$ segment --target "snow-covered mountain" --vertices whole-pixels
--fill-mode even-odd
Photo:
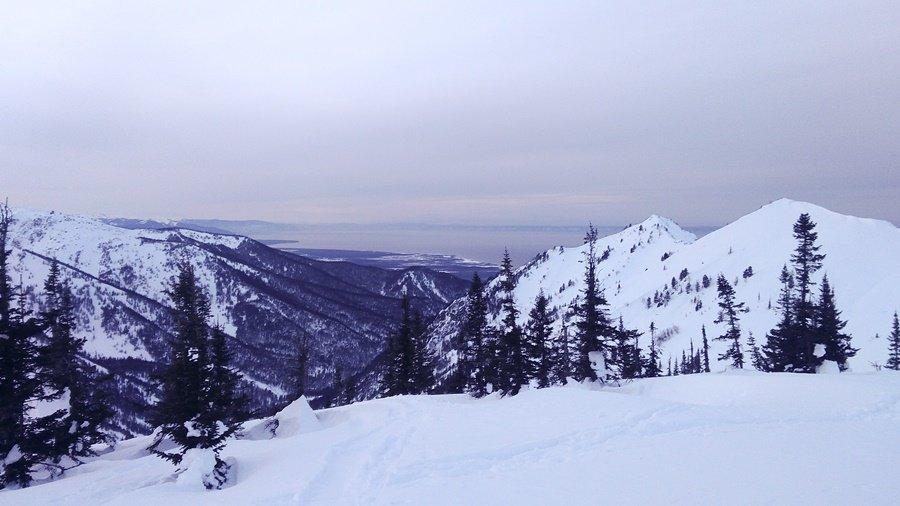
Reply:
[[[883,363],[887,355],[886,337],[893,312],[900,308],[900,229],[888,222],[842,215],[812,204],[782,198],[699,239],[670,220],[655,215],[640,223],[598,240],[596,249],[601,258],[597,273],[600,287],[606,294],[611,318],[622,316],[625,325],[645,332],[640,344],[649,346],[649,323],[655,322],[663,360],[680,358],[682,351],[700,343],[701,326],[705,324],[710,339],[721,334],[723,327],[714,323],[718,311],[715,280],[721,273],[735,285],[737,302],[745,302],[749,312],[740,316],[745,343],[751,331],[760,344],[777,319],[776,300],[780,286],[778,277],[796,245],[791,228],[801,213],[808,213],[817,224],[818,241],[827,257],[815,278],[817,282],[826,273],[836,291],[837,301],[859,353],[849,362],[853,370],[870,370],[873,362]],[[513,297],[521,311],[520,321],[523,325],[535,298],[542,289],[560,315],[582,291],[584,271],[583,261],[586,246],[552,248],[516,270],[517,286]],[[445,371],[456,359],[455,347],[466,302],[462,298],[449,305],[430,328],[430,344]],[[496,299],[499,279],[487,286],[494,318],[498,318]],[[724,349],[725,343],[711,341],[711,358]],[[702,285],[704,275],[712,281],[707,288]],[[743,277],[748,267],[752,267],[752,277]]]
[[[514,397],[475,399],[465,395],[399,396],[313,412],[299,400],[277,415],[278,427],[267,432],[265,422],[249,422],[244,439],[230,442],[222,454],[233,463],[226,489],[209,491],[201,486],[202,459],[188,460],[184,473],[145,450],[152,439],[146,436],[119,442],[117,449],[69,471],[59,479],[20,490],[0,491],[0,503],[5,505],[80,504],[139,505],[145,504],[236,505],[508,504],[513,505],[576,504],[851,504],[894,505],[900,490],[896,469],[900,391],[900,374],[886,370],[879,373],[830,375],[740,372],[640,379],[618,388],[578,385],[525,391]]]
[[[144,431],[142,406],[150,396],[147,380],[155,362],[162,357],[171,322],[167,292],[180,261],[191,262],[212,300],[213,318],[233,338],[237,366],[256,390],[257,404],[264,405],[283,393],[290,358],[299,339],[307,337],[312,348],[312,389],[320,388],[330,381],[330,369],[337,363],[350,375],[364,368],[380,350],[399,317],[401,294],[409,293],[416,307],[432,315],[465,292],[466,283],[451,275],[420,268],[388,270],[342,262],[323,262],[280,251],[245,237],[183,229],[125,229],[91,217],[15,209],[12,230],[12,279],[24,283],[32,307],[40,307],[40,288],[49,271],[50,259],[58,259],[76,295],[77,333],[87,340],[85,350],[97,363],[116,373],[121,400],[119,423],[123,433]]]

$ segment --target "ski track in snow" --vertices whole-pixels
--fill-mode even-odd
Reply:
[[[127,440],[116,450],[56,481],[23,490],[0,493],[2,504],[347,504],[558,504],[563,503],[656,504],[890,504],[900,491],[895,466],[900,449],[900,374],[892,372],[831,375],[769,374],[736,371],[724,373],[637,380],[616,388],[577,385],[525,392],[513,398],[473,399],[463,395],[415,396],[375,400],[316,412],[315,428],[285,419],[276,438],[234,441],[224,455],[237,458],[236,485],[214,493],[173,483],[173,466],[141,451],[148,439]]]

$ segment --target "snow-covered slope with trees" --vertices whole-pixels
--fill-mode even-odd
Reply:
[[[871,370],[874,363],[883,364],[887,357],[887,339],[893,313],[900,308],[900,229],[888,222],[842,215],[812,204],[781,199],[699,239],[670,220],[657,216],[597,241],[599,285],[609,303],[609,315],[614,321],[621,316],[626,326],[645,332],[640,341],[645,350],[649,344],[649,325],[655,323],[662,362],[681,357],[681,351],[700,344],[701,326],[705,325],[711,342],[710,358],[714,361],[727,344],[711,340],[722,333],[725,325],[714,323],[718,312],[715,278],[721,273],[734,285],[737,301],[745,303],[750,312],[741,315],[745,355],[749,364],[749,350],[746,345],[751,331],[759,344],[778,319],[776,300],[780,289],[779,274],[796,246],[791,227],[801,213],[808,213],[817,224],[818,241],[826,257],[821,270],[813,278],[818,283],[826,273],[836,291],[837,303],[859,353],[848,362],[853,371]],[[517,270],[514,297],[520,312],[519,323],[524,325],[535,298],[542,289],[560,317],[583,290],[585,246],[552,248]],[[466,299],[459,299],[446,309],[430,328],[430,344],[444,373],[456,360],[456,350]],[[496,279],[486,287],[490,293],[489,301],[495,323],[499,317],[497,298],[500,280]],[[727,363],[722,362],[712,367],[722,369]],[[710,280],[704,287],[703,277]]]
[[[244,237],[182,229],[124,229],[87,216],[15,209],[10,234],[13,244],[11,281],[23,283],[32,309],[41,306],[41,288],[53,258],[61,263],[63,277],[70,281],[76,299],[76,333],[87,340],[85,350],[96,363],[116,374],[119,430],[124,433],[145,432],[143,405],[153,394],[147,379],[166,350],[165,342],[171,330],[170,301],[166,292],[181,260],[193,264],[202,285],[211,297],[214,323],[220,324],[231,337],[237,365],[254,390],[255,406],[265,406],[285,391],[291,359],[300,340],[307,340],[311,349],[311,387],[315,390],[329,385],[334,365],[340,365],[347,375],[361,370],[380,352],[400,313],[400,295],[408,293],[415,307],[431,315],[464,292],[466,283],[450,275],[423,269],[388,270],[339,262],[321,262],[280,251]]]
[[[171,464],[147,453],[148,436],[120,442],[119,448],[67,473],[60,479],[25,489],[0,492],[3,505],[82,504],[310,504],[869,504],[895,504],[900,491],[895,466],[900,438],[900,376],[895,372],[832,375],[768,374],[747,371],[635,380],[620,388],[578,385],[525,391],[515,397],[474,399],[465,395],[395,397],[313,412],[301,401],[283,411],[273,437],[265,422],[249,423],[245,439],[231,442],[222,455],[234,459],[234,481],[224,490],[206,491],[195,465],[179,475]]]

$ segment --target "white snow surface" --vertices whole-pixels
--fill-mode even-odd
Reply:
[[[7,505],[75,504],[312,504],[731,504],[893,504],[900,491],[895,469],[900,446],[900,373],[885,372],[830,375],[769,374],[750,372],[731,372],[636,380],[618,389],[582,385],[525,391],[516,397],[475,399],[462,395],[400,397],[370,401],[311,413],[303,400],[279,414],[281,427],[294,427],[273,437],[252,438],[231,442],[222,455],[234,461],[232,486],[213,492],[182,482],[172,465],[145,452],[149,437],[126,440],[114,451],[67,473],[63,478],[22,490],[0,492],[0,503]]]

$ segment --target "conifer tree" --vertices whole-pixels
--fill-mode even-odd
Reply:
[[[461,334],[460,358],[458,366],[466,390],[476,397],[482,397],[487,394],[487,379],[488,357],[486,348],[487,344],[487,305],[484,295],[484,286],[477,272],[473,276],[467,296],[466,317]]]
[[[411,385],[411,393],[420,394],[428,393],[434,385],[435,381],[433,373],[433,363],[427,345],[427,329],[424,323],[420,312],[417,310],[413,312],[411,325],[413,348],[413,365]]]
[[[355,402],[357,394],[356,384],[352,376],[348,376],[343,382],[343,388],[341,392],[341,403],[346,405]]]
[[[332,387],[331,389],[333,393],[332,398],[331,407],[342,406],[345,402],[344,395],[346,387],[345,387],[343,371],[340,364],[335,364],[333,368],[332,383]]]
[[[815,343],[824,345],[824,356],[817,358],[817,365],[826,360],[836,362],[842,372],[847,369],[847,359],[854,356],[858,350],[850,346],[851,336],[843,332],[846,322],[840,319],[841,312],[837,309],[834,292],[826,274],[822,281],[819,301],[815,308],[814,322],[816,336]]]
[[[37,349],[34,343],[42,330],[39,324],[21,307],[10,307],[6,315],[0,322],[0,490],[14,484],[24,488],[32,482],[31,471],[33,466],[40,462],[47,449],[46,442],[52,427],[36,423],[27,416],[31,403],[42,395],[42,386],[38,376]],[[8,302],[12,295],[12,287],[7,283],[4,293],[0,293],[0,298]],[[0,270],[0,278],[8,275],[5,271]],[[4,244],[0,242],[0,251],[5,251]]]
[[[570,312],[565,312],[562,318],[560,329],[556,336],[555,341],[553,358],[552,381],[553,384],[564,385],[571,375],[571,344],[569,334],[569,324]]]
[[[620,315],[618,326],[615,330],[614,335],[614,341],[611,353],[611,364],[618,368],[618,377],[622,379],[629,379],[636,378],[641,376],[642,363],[642,358],[638,342],[640,334],[637,330],[625,328],[622,317]]]
[[[206,405],[207,343],[208,335],[207,322],[210,315],[209,301],[199,285],[193,267],[185,261],[179,265],[179,273],[169,292],[175,312],[175,328],[174,337],[171,341],[167,367],[162,376],[161,397],[155,408],[153,420],[158,429],[149,450],[159,456],[178,465],[187,450],[200,447],[205,441],[196,425],[205,413]],[[173,441],[177,448],[174,452],[159,450],[160,445],[167,439]]]
[[[755,340],[752,331],[748,333],[748,347],[750,348],[751,356],[751,364],[756,370],[763,371],[768,371],[768,365],[766,360]]]
[[[807,213],[802,213],[793,227],[794,236],[797,241],[797,246],[791,258],[794,267],[796,287],[796,296],[793,302],[793,312],[794,324],[791,338],[796,342],[796,351],[788,360],[785,370],[800,372],[815,372],[818,362],[814,354],[816,341],[815,322],[815,304],[812,298],[812,287],[816,284],[811,280],[814,273],[820,269],[825,256],[819,253],[820,247],[816,243],[818,235],[815,231],[816,224]]]
[[[238,432],[243,417],[239,413],[240,398],[235,391],[236,375],[228,367],[229,355],[222,331],[209,333],[210,301],[199,283],[193,268],[188,262],[181,262],[177,277],[168,293],[174,310],[174,337],[171,341],[167,367],[162,376],[161,395],[155,410],[153,420],[157,426],[152,443],[148,450],[160,457],[178,465],[189,450],[196,449],[211,451],[215,457],[214,467],[203,478],[203,484],[208,488],[221,488],[226,482],[229,465],[218,457],[227,440]],[[164,441],[174,442],[174,449],[165,448]]]
[[[699,356],[694,354],[694,339],[692,336],[691,341],[691,374],[700,372],[700,363]]]
[[[304,336],[298,343],[293,356],[293,363],[291,369],[291,398],[297,399],[305,395],[309,376],[308,370],[310,354],[308,338]]]
[[[768,370],[774,372],[792,371],[798,361],[799,349],[795,330],[793,307],[793,298],[794,282],[793,277],[785,264],[782,269],[780,276],[781,288],[777,305],[781,313],[781,317],[775,327],[766,335],[766,343],[763,347],[763,352],[768,366]]]
[[[655,323],[651,321],[650,328],[650,332],[651,336],[649,353],[647,361],[644,367],[644,377],[657,377],[662,374],[662,370],[655,337]]]
[[[554,319],[549,307],[549,300],[541,289],[529,314],[529,319],[526,326],[529,378],[536,380],[538,388],[544,388],[550,385],[550,380],[552,364],[552,335]]]
[[[581,299],[576,307],[576,330],[577,354],[573,369],[573,377],[580,382],[586,379],[598,380],[596,373],[591,365],[589,353],[597,351],[606,352],[605,341],[611,337],[612,329],[609,323],[605,308],[607,303],[599,288],[596,276],[597,258],[596,253],[597,231],[591,224],[585,237],[586,248],[584,261],[585,267],[584,281],[585,285]]]
[[[45,307],[41,314],[41,319],[47,335],[46,343],[39,351],[41,369],[39,376],[43,383],[44,399],[50,400],[68,396],[68,408],[48,416],[41,424],[53,432],[45,457],[49,460],[48,466],[52,466],[51,474],[59,474],[67,468],[60,462],[66,457],[77,465],[86,457],[95,455],[92,449],[93,444],[111,442],[109,437],[101,428],[112,413],[97,384],[99,379],[82,360],[84,340],[74,336],[75,324],[74,306],[70,288],[61,278],[58,261],[53,260],[51,266],[50,273],[44,285]]]
[[[247,420],[251,415],[248,411],[248,397],[241,387],[241,375],[232,368],[233,360],[233,353],[227,342],[227,335],[221,327],[217,326],[212,329],[209,344],[209,355],[210,363],[207,383],[209,391],[207,395],[210,408],[209,417],[212,422],[221,422],[226,429],[217,436],[224,440],[239,431],[239,424]]]
[[[714,323],[726,323],[726,329],[724,333],[714,339],[729,342],[729,348],[719,356],[720,360],[726,359],[731,360],[733,368],[743,368],[744,361],[740,343],[741,334],[738,314],[745,311],[743,302],[737,304],[734,299],[735,294],[731,285],[724,276],[720,274],[717,280],[717,285],[720,313]]]
[[[900,370],[900,319],[898,319],[898,313],[895,311],[893,318],[892,330],[889,336],[889,355],[885,367],[892,370]]]
[[[501,265],[500,286],[501,297],[500,301],[502,316],[499,355],[500,359],[498,385],[500,391],[505,395],[516,395],[522,386],[527,383],[528,367],[524,347],[523,331],[517,322],[519,313],[514,300],[515,280],[512,264],[508,250],[505,250]]]
[[[9,272],[9,257],[11,253],[8,235],[10,227],[13,221],[12,214],[7,202],[0,205],[0,324],[8,326],[10,319],[10,312],[13,292]],[[4,326],[0,331],[5,330]]]
[[[401,320],[399,329],[388,341],[386,370],[382,385],[382,392],[385,396],[406,395],[414,393],[415,355],[415,346],[413,332],[413,324],[410,306],[410,301],[408,295],[404,294],[401,300]]]
[[[701,329],[702,339],[702,350],[703,368],[703,372],[708,373],[712,370],[710,369],[709,354],[709,347],[705,325],[702,325]]]
[[[12,486],[27,487],[32,481],[31,470],[42,458],[46,450],[47,432],[53,428],[37,426],[28,414],[32,401],[43,395],[35,341],[43,329],[37,319],[31,317],[25,309],[23,291],[19,290],[19,307],[13,306],[14,292],[9,275],[9,257],[11,253],[8,232],[13,219],[8,205],[4,204],[0,206],[0,489]]]

